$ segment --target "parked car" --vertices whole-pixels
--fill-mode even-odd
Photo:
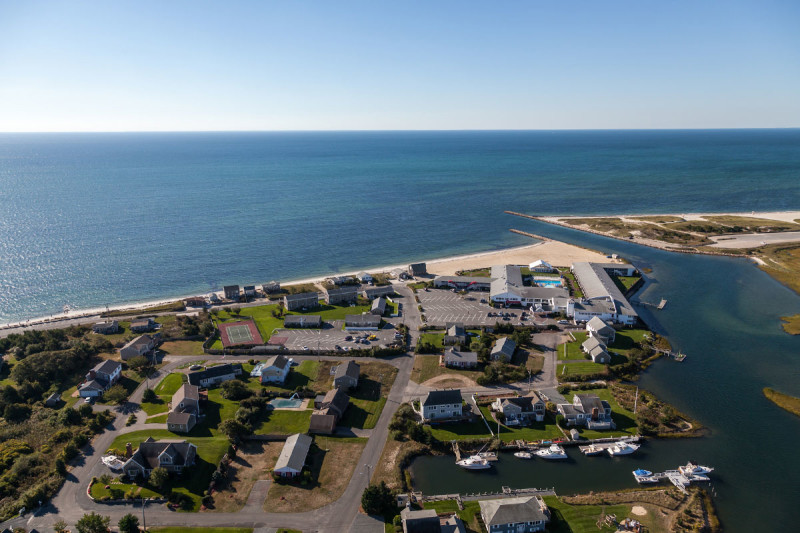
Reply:
[[[348,335],[345,337],[345,341],[352,341],[353,339],[354,338],[350,335]]]
[[[309,348],[307,346],[303,346],[302,349],[305,351],[309,351]]]
[[[558,324],[565,325],[569,324],[569,321],[565,320],[560,320],[559,319]]]
[[[294,360],[293,358],[289,358],[288,361],[289,365],[292,366],[297,366],[299,363]],[[305,350],[307,350],[307,347],[304,347]]]
[[[340,351],[342,350],[342,347],[339,345],[335,345],[335,350]]]

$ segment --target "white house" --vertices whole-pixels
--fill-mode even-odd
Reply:
[[[550,520],[550,512],[542,498],[538,496],[524,496],[522,497],[506,498],[487,500],[483,500],[479,502],[481,516],[488,531],[492,533],[529,533],[545,530],[545,524]]]
[[[615,329],[599,317],[596,316],[587,321],[586,328],[590,336],[598,338],[602,343],[607,345],[614,342],[616,333]]]
[[[357,277],[361,283],[370,283],[374,281],[374,278],[369,273],[365,272],[362,271],[357,274]]]
[[[460,389],[449,389],[447,390],[436,390],[430,391],[426,397],[421,400],[421,414],[424,421],[453,418],[461,417],[463,413],[462,408],[462,399]]]
[[[556,271],[554,267],[547,262],[543,260],[538,260],[533,262],[529,264],[529,269],[531,272],[546,273],[550,273]]]
[[[276,355],[266,360],[261,369],[261,383],[284,383],[290,371],[290,364],[287,358],[282,355]]]
[[[611,357],[606,347],[599,338],[590,336],[587,340],[582,343],[581,348],[583,352],[590,356],[593,362],[603,364],[607,364],[611,362]]]
[[[635,267],[626,264],[577,262],[572,264],[571,269],[584,295],[583,300],[574,302],[574,317],[576,322],[587,322],[594,317],[598,317],[604,321],[629,325],[635,324],[639,316],[613,281],[611,275],[632,276],[636,271]]]
[[[122,367],[121,363],[111,360],[105,360],[97,365],[86,374],[84,383],[79,388],[79,396],[84,398],[91,397],[99,397],[109,388],[113,385],[120,379]]]

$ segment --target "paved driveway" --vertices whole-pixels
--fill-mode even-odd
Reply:
[[[273,337],[287,337],[285,345],[288,350],[295,352],[307,351],[312,353],[319,350],[328,351],[333,351],[337,345],[343,348],[348,347],[352,349],[367,348],[374,346],[388,345],[394,342],[396,331],[392,325],[386,324],[382,329],[375,331],[363,330],[365,331],[342,330],[343,321],[335,321],[321,329],[280,329],[273,332]],[[348,336],[354,337],[374,335],[378,338],[365,344],[344,340]]]
[[[457,322],[462,323],[466,326],[491,326],[498,322],[516,325],[529,325],[533,324],[530,313],[527,313],[529,320],[522,320],[521,315],[525,310],[520,308],[510,309],[494,309],[489,304],[489,293],[479,291],[467,293],[463,296],[446,289],[429,289],[427,292],[423,290],[417,291],[428,325],[442,327],[451,322]],[[506,318],[497,316],[489,316],[490,313],[494,315],[501,312],[516,315]],[[483,299],[486,303],[481,303]]]

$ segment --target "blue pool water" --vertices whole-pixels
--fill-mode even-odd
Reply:
[[[564,284],[559,280],[552,280],[534,279],[534,283],[539,286],[556,287],[560,287]]]
[[[268,403],[275,408],[296,408],[300,407],[303,401],[302,399],[292,399],[279,398],[272,400]]]

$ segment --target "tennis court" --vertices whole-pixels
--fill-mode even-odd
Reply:
[[[219,325],[220,335],[221,340],[224,347],[243,345],[256,345],[263,344],[263,341],[254,322],[248,321],[236,321],[238,322],[224,323]]]

